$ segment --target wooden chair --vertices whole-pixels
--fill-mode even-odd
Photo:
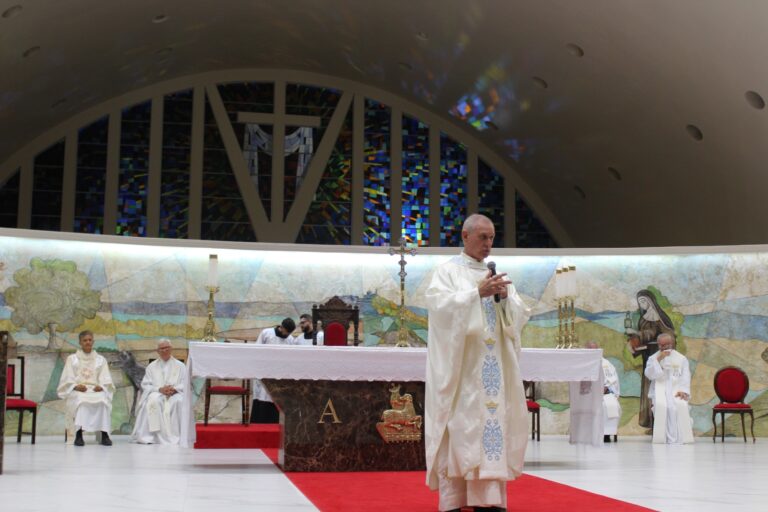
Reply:
[[[528,412],[532,413],[531,420],[532,418],[531,429],[532,440],[540,441],[540,405],[535,400],[535,382],[531,381],[523,381],[524,385],[526,402]]]
[[[245,425],[250,424],[251,386],[251,379],[245,379],[239,381],[239,385],[213,384],[211,379],[207,378],[205,382],[204,395],[205,393],[204,420],[204,425],[208,426],[211,395],[241,396],[242,418],[241,424]],[[231,340],[224,340],[228,344]],[[248,340],[242,340],[246,344]]]
[[[749,379],[745,372],[736,366],[728,366],[717,371],[714,378],[714,389],[721,402],[714,406],[712,415],[713,427],[713,442],[715,442],[717,433],[716,418],[717,414],[721,414],[721,441],[724,442],[725,434],[725,414],[740,414],[744,441],[747,442],[744,415],[749,413],[751,420],[751,432],[754,443],[756,440],[754,434],[754,419],[752,406],[743,402],[749,390]]]
[[[319,322],[323,327],[324,331],[324,345],[333,346],[345,346],[349,344],[347,335],[351,323],[353,327],[353,345],[358,347],[359,341],[359,310],[358,306],[350,306],[337,296],[334,296],[325,303],[320,305],[313,305],[312,312],[313,331],[317,334]],[[316,334],[313,337],[313,345],[317,344]]]
[[[23,432],[26,434],[31,434],[31,443],[35,445],[36,435],[37,403],[24,398],[25,377],[24,366],[24,356],[19,356],[8,361],[6,373],[6,411],[16,411],[18,414],[18,421],[17,442],[21,441],[24,411],[32,414],[32,428],[31,432]]]

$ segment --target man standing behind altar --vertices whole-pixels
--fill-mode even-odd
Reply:
[[[492,275],[484,261],[490,254],[495,234],[493,223],[485,215],[473,214],[465,220],[462,231],[463,252],[437,267],[426,293],[429,310],[428,354],[425,396],[425,432],[427,483],[431,489],[439,491],[441,511],[457,510],[465,506],[483,507],[487,510],[506,510],[506,482],[521,475],[527,440],[527,412],[519,364],[521,332],[531,313],[504,273]]]
[[[67,423],[73,422],[76,433],[74,442],[75,446],[84,446],[83,432],[101,432],[101,445],[112,446],[109,436],[111,425],[112,398],[115,390],[106,359],[93,350],[94,340],[93,333],[87,330],[79,333],[79,343],[81,348],[74,354],[67,357],[57,390],[58,396],[66,401]]]
[[[179,443],[181,416],[184,388],[185,365],[172,356],[172,346],[168,338],[162,338],[157,345],[157,351],[159,358],[148,365],[141,384],[142,394],[136,417],[135,427],[131,435],[131,441],[143,444],[157,444],[170,445]]]
[[[302,345],[312,345],[315,334],[313,329],[312,318],[309,314],[302,314],[300,317],[300,321],[299,326],[301,331],[297,337],[296,335],[297,344]],[[316,345],[323,345],[324,335],[323,331],[318,331],[316,334]]]
[[[675,343],[674,335],[666,333],[658,336],[659,351],[649,357],[645,375],[650,381],[649,397],[652,403],[653,417],[653,442],[675,444],[694,442],[689,407],[691,375],[687,358],[674,349]]]
[[[279,413],[268,392],[262,383],[259,379],[252,380],[253,398],[251,416],[251,423],[279,423]],[[295,345],[299,344],[299,338],[291,336],[296,326],[294,320],[290,318],[285,318],[281,323],[273,328],[266,328],[261,331],[255,343],[258,344],[276,344]]]

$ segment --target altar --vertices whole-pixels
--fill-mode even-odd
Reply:
[[[194,377],[233,379],[260,378],[267,387],[281,413],[282,434],[279,463],[286,471],[424,470],[423,407],[427,352],[426,348],[296,346],[190,342],[187,360],[188,385]],[[523,349],[520,365],[524,380],[570,383],[571,418],[570,439],[571,443],[602,444],[602,350]],[[181,445],[189,448],[194,444],[195,426],[193,393],[186,393],[182,411]]]

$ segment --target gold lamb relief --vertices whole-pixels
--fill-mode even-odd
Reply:
[[[336,412],[333,404],[331,398],[329,398],[317,423],[325,423],[325,416],[331,416],[333,420],[332,423],[337,424],[343,423],[338,416]]]
[[[383,440],[387,443],[400,442],[419,442],[422,437],[421,429],[422,425],[422,416],[416,415],[411,394],[400,395],[400,385],[390,387],[390,404],[392,408],[383,411],[381,418],[382,421],[377,423],[376,427]]]

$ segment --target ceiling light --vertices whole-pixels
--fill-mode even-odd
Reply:
[[[750,106],[756,109],[761,110],[765,107],[765,101],[760,94],[754,91],[748,91],[745,93],[745,97]]]
[[[2,12],[2,18],[7,19],[13,18],[14,17],[21,13],[22,9],[22,5],[14,5]]]
[[[612,176],[612,177],[618,181],[622,181],[622,177],[620,173],[616,168],[609,166],[607,169]]]
[[[163,23],[167,21],[169,18],[166,14],[161,14],[156,16],[152,19],[152,23],[157,24]]]
[[[690,124],[686,126],[686,130],[688,133],[694,140],[699,141],[703,140],[703,134],[701,130],[696,126],[692,124]]]
[[[548,83],[543,79],[539,77],[533,77],[532,79],[534,83],[542,89],[547,89],[548,87]]]
[[[38,52],[41,48],[38,46],[34,46],[30,48],[29,48],[23,52],[22,57],[26,58]]]
[[[573,43],[570,43],[566,45],[568,52],[577,57],[582,57],[584,56],[584,52],[583,48],[578,45]]]
[[[422,31],[415,33],[415,36],[418,40],[423,41],[425,42],[429,40],[429,39],[428,35],[424,32],[420,32]]]

